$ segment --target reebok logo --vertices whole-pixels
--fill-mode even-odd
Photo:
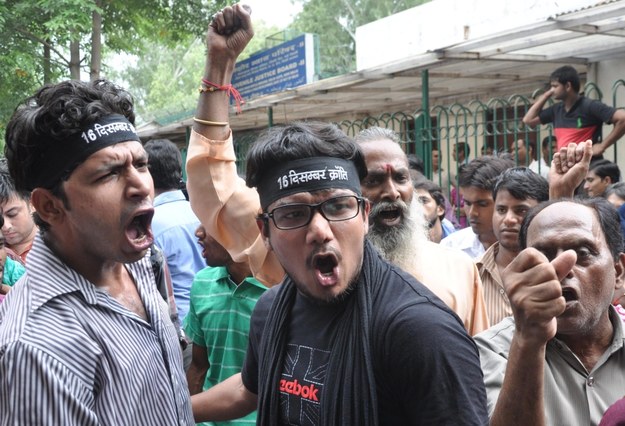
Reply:
[[[280,391],[290,394],[303,397],[302,398],[317,402],[319,401],[317,395],[319,389],[313,384],[309,386],[303,386],[296,381],[298,380],[290,381],[283,379],[280,382]]]

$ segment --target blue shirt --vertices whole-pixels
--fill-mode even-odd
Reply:
[[[152,225],[156,245],[162,250],[166,257],[171,276],[175,299],[181,321],[183,320],[189,309],[190,290],[195,274],[206,266],[200,247],[195,236],[195,232],[200,223],[191,208],[182,191],[176,190],[163,193],[155,197],[154,202],[155,212]]]
[[[445,218],[441,221],[442,231],[442,238],[444,238],[455,232],[456,232],[456,228],[454,226],[452,222]]]

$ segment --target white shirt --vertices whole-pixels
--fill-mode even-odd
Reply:
[[[543,177],[548,180],[549,168],[550,168],[544,160],[545,159],[541,158],[540,162],[536,160],[533,160],[528,167],[531,170],[536,173],[541,175]]]
[[[441,240],[440,244],[444,246],[461,250],[468,254],[473,259],[479,258],[485,251],[484,247],[480,241],[477,235],[473,232],[471,227],[467,227],[452,234]]]

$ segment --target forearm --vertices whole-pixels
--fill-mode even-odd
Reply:
[[[612,130],[608,135],[599,145],[599,149],[600,149],[602,153],[608,148],[612,145],[625,134],[625,120],[619,120],[614,124],[614,128]]]
[[[568,186],[564,186],[550,185],[549,188],[549,200],[557,200],[563,198],[574,198],[575,187],[572,188]]]
[[[512,341],[504,381],[490,422],[490,426],[507,425],[528,425],[541,426],[545,424],[544,405],[544,381],[545,345],[537,347],[523,344],[515,335]]]
[[[530,108],[527,112],[523,118],[523,122],[527,125],[532,126],[532,127],[540,124],[539,115],[545,104],[551,95],[550,96],[550,92],[545,92],[547,93],[542,94]]]
[[[221,90],[210,92],[204,92],[200,93],[195,118],[215,122],[228,123],[229,109],[229,102],[230,96],[228,91]],[[217,85],[222,86],[230,84],[235,65],[234,60],[224,58],[219,60],[213,60],[209,57],[207,57],[204,73],[204,79]],[[195,131],[210,139],[217,140],[224,140],[228,138],[230,131],[229,125],[206,125],[198,122],[194,122],[193,127]]]
[[[191,400],[194,417],[196,422],[209,421],[222,421],[236,419],[245,416],[256,409],[257,400],[257,396],[249,391],[245,387],[242,381],[240,372],[215,386],[197,395],[192,396]]]
[[[202,392],[204,383],[208,369],[208,366],[201,366],[196,364],[192,362],[186,374],[187,381],[190,394],[194,395]]]

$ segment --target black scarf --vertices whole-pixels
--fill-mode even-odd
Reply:
[[[371,244],[367,241],[364,248],[362,271],[347,301],[334,338],[331,344],[331,352],[324,386],[321,397],[320,425],[354,425],[373,426],[378,424],[378,413],[376,387],[373,369],[371,333],[372,297],[375,288],[382,284],[388,265],[383,262]],[[297,290],[294,284],[288,276],[280,287],[268,315],[259,350],[259,400],[257,424],[271,426],[279,424],[280,393],[278,387],[283,367],[289,318]]]

